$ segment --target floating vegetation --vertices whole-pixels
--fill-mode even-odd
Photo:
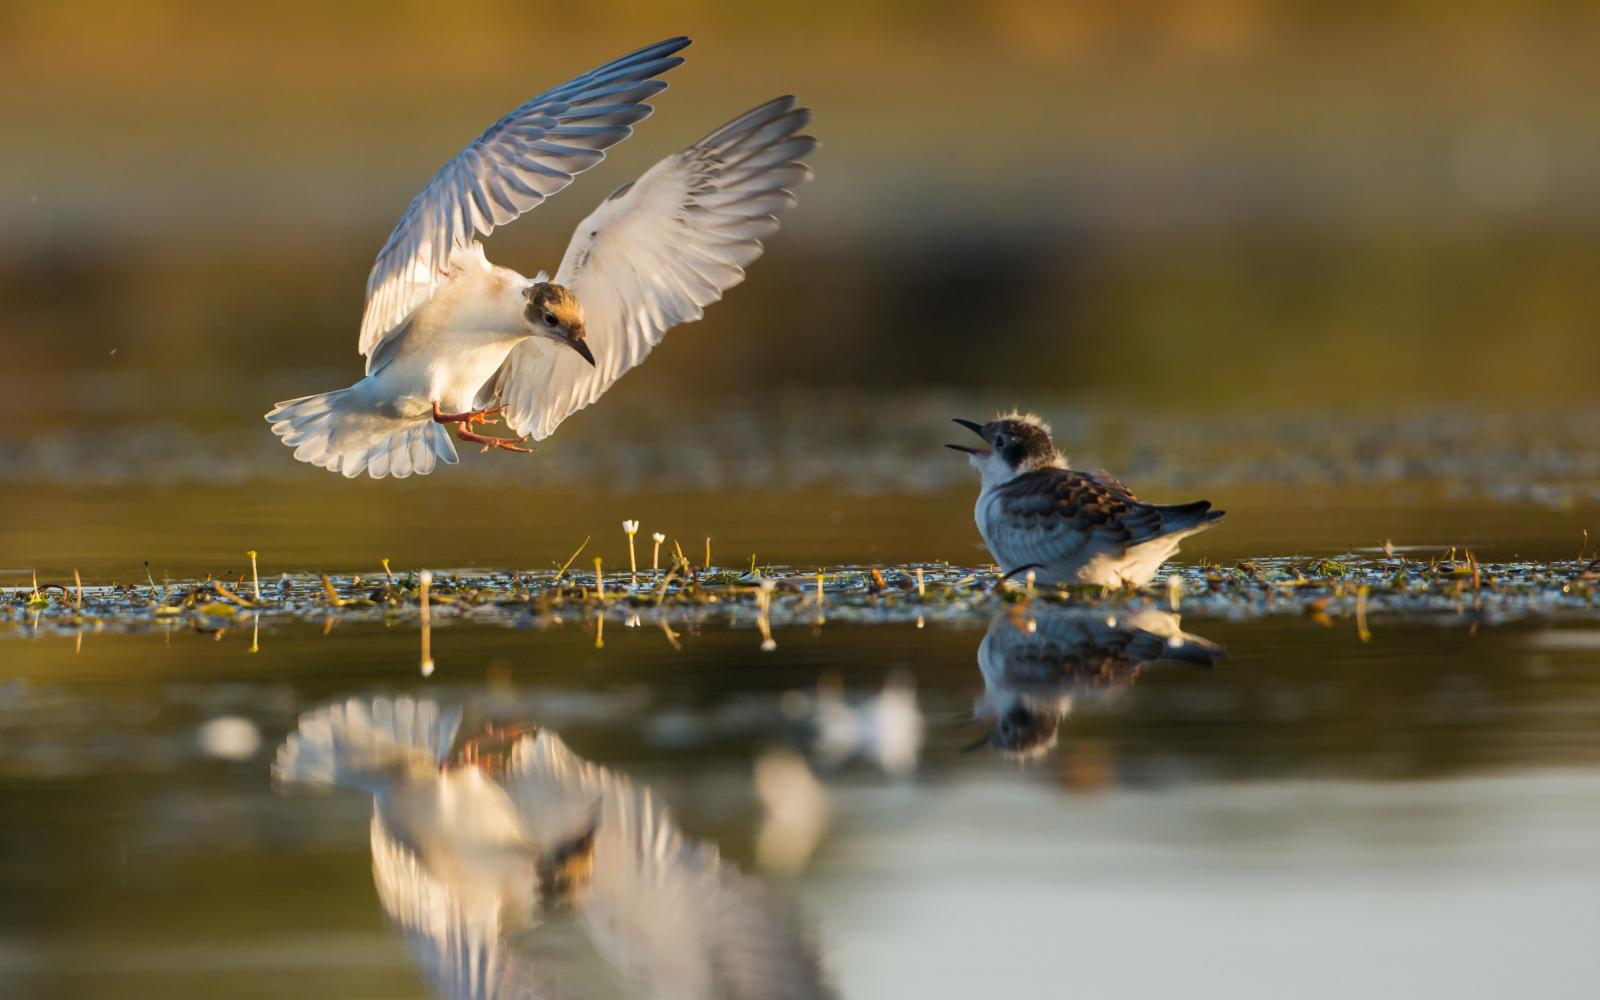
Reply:
[[[677,550],[662,568],[606,574],[597,558],[593,575],[568,572],[588,541],[554,571],[394,571],[384,559],[382,575],[286,574],[262,584],[253,566],[250,578],[85,587],[80,580],[0,589],[0,633],[94,629],[138,630],[176,624],[216,633],[247,614],[251,623],[300,620],[414,622],[446,627],[457,622],[531,628],[574,622],[592,625],[610,616],[631,625],[647,620],[672,634],[672,625],[704,621],[758,628],[770,647],[772,628],[798,624],[919,622],[983,618],[1008,603],[1029,601],[1106,610],[1176,607],[1180,598],[1186,619],[1246,619],[1270,615],[1302,615],[1324,624],[1348,618],[1366,635],[1369,620],[1399,615],[1467,624],[1529,618],[1600,617],[1600,560],[1481,563],[1468,551],[1427,559],[1347,554],[1332,558],[1263,557],[1234,563],[1173,566],[1147,589],[1116,592],[1092,587],[1046,588],[1030,580],[1002,581],[995,567],[965,567],[942,563],[814,568],[758,567],[741,570],[693,565]]]

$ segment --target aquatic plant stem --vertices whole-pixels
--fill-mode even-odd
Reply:
[[[557,572],[555,578],[557,582],[567,571],[586,547],[592,536],[587,536],[584,540]]]
[[[430,591],[433,577],[431,571],[424,569],[420,575],[420,627],[421,631],[420,668],[423,677],[431,676],[435,668],[431,652],[431,628]]]
[[[637,587],[637,567],[634,540],[639,528],[639,522],[635,520],[624,520],[623,525],[628,541],[628,545],[630,565],[630,587]]]

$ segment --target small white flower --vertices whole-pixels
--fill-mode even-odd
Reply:
[[[662,543],[666,540],[666,535],[663,533],[657,532],[652,535],[653,541],[658,545]]]
[[[623,520],[623,528],[626,533],[631,536],[637,533],[639,529],[640,522],[636,520]]]

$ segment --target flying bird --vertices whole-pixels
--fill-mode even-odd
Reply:
[[[975,521],[988,549],[1008,577],[1030,571],[1044,584],[1090,584],[1110,587],[1143,586],[1176,551],[1182,539],[1216,525],[1226,512],[1212,510],[1209,500],[1168,506],[1142,502],[1110,472],[1070,470],[1052,440],[1049,427],[1036,416],[1012,413],[985,424],[958,418],[954,421],[984,438],[984,446],[947,445],[966,454],[981,474],[981,488],[975,507]]]
[[[542,271],[531,278],[489,262],[479,241],[564,188],[654,111],[646,101],[667,87],[657,76],[679,65],[689,40],[680,36],[638,50],[534,97],[491,126],[444,166],[414,199],[381,249],[368,278],[358,349],[366,359],[366,376],[350,387],[278,403],[265,417],[298,459],[352,477],[419,476],[458,459],[448,428],[486,450],[528,451],[520,441],[546,439],[566,417],[596,401],[620,376],[641,362],[673,326],[701,318],[705,307],[740,282],[796,199],[790,190],[811,177],[802,159],[817,141],[803,132],[811,113],[788,96],[765,102],[667,158],[609,196],[577,228],[553,277]],[[502,419],[517,438],[486,436],[473,429]]]

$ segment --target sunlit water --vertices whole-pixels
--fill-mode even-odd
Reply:
[[[1096,996],[1591,996],[1600,814],[1600,623],[1595,622],[1593,413],[1288,422],[1051,412],[1066,445],[1085,465],[1109,464],[1156,501],[1207,497],[1230,511],[1221,528],[1186,542],[1183,618],[1161,615],[1165,593],[1083,609],[1010,608],[979,587],[920,606],[899,563],[979,565],[971,472],[941,447],[948,417],[988,409],[974,400],[923,396],[677,415],[670,427],[613,406],[520,465],[471,456],[452,476],[395,484],[303,474],[259,428],[207,436],[127,433],[0,447],[13,510],[0,534],[0,997],[353,997],[698,995],[710,970],[749,969],[803,997],[830,990],[847,997]],[[654,531],[747,585],[746,566],[887,568],[893,613],[858,595],[816,616],[791,578],[768,650],[751,612],[625,613],[544,615],[511,601],[436,609],[426,677],[415,607],[327,612],[320,572],[357,594],[383,571],[519,569],[550,573],[590,537],[577,571],[601,557],[614,582],[628,563],[622,519],[642,520],[637,557],[651,563]],[[504,788],[514,811],[465,810],[451,830],[404,823],[382,807],[393,776],[274,781],[272,764],[308,712],[402,697],[462,720],[412,786]],[[169,578],[246,581],[255,549],[266,588],[295,573],[293,595],[258,616],[161,618],[151,600]],[[630,787],[667,812],[650,822],[701,862],[697,881],[662,861],[629,869],[631,813],[591,808],[602,788]],[[560,739],[592,777],[530,806],[509,767],[525,750],[503,727]],[[477,842],[499,829],[540,830],[507,863],[529,876],[484,908]],[[1345,568],[1325,571],[1339,592],[1324,609],[1289,583],[1305,566],[1357,556],[1373,593],[1364,628]],[[1501,564],[1479,592],[1463,554],[1454,593],[1420,569],[1453,546]],[[1199,561],[1254,567],[1209,594]],[[705,917],[730,898],[742,934]],[[87,613],[67,607],[76,572],[89,592]],[[1541,575],[1515,559],[1564,560],[1554,578]],[[51,597],[44,612],[29,604],[35,572]],[[947,589],[966,570],[929,571]]]
[[[374,885],[369,791],[273,786],[271,761],[302,713],[339,700],[408,695],[463,712],[456,748],[491,724],[540,726],[608,775],[651,791],[693,843],[706,845],[793,919],[793,944],[816,956],[830,984],[845,996],[1122,995],[1275,996],[1589,996],[1595,983],[1589,939],[1600,872],[1591,834],[1600,818],[1600,667],[1595,629],[1532,622],[1474,629],[1376,619],[1365,643],[1351,626],[1284,617],[1247,622],[1152,618],[1110,626],[1099,616],[1027,611],[971,624],[781,627],[769,652],[754,629],[704,628],[669,638],[658,628],[608,627],[602,640],[578,625],[531,631],[459,625],[434,631],[435,674],[422,678],[414,626],[279,624],[260,634],[175,632],[7,637],[0,728],[0,881],[4,881],[4,996],[430,996],[441,979]],[[652,995],[621,959],[649,951],[651,923],[598,950],[582,910],[556,905],[504,946],[553,995]],[[1197,662],[1144,662],[1168,649]]]

